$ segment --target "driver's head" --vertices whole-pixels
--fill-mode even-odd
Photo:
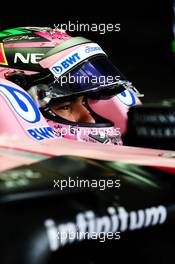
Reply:
[[[43,115],[51,126],[59,133],[62,128],[68,129],[70,133],[69,138],[81,140],[88,142],[99,142],[104,143],[121,144],[120,134],[114,135],[114,124],[112,120],[120,120],[119,124],[126,122],[127,116],[127,109],[122,104],[121,100],[117,99],[117,95],[128,89],[132,89],[132,86],[110,61],[105,53],[99,45],[85,38],[79,37],[70,37],[67,33],[57,29],[34,27],[24,27],[2,32],[1,36],[5,36],[0,40],[4,51],[3,56],[3,65],[0,61],[0,77],[4,77],[9,80],[17,84],[29,92],[40,109]],[[115,98],[118,100],[116,104],[106,103],[109,98]],[[113,131],[109,136],[105,129],[109,128]],[[98,133],[92,135],[92,128]],[[83,127],[85,135],[81,134]],[[124,114],[120,119],[122,111]],[[125,98],[125,93],[121,95]]]

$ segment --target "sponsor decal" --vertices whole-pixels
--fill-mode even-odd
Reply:
[[[119,80],[119,83],[118,84],[123,86],[125,89],[124,91],[117,95],[118,99],[125,105],[129,107],[134,106],[132,105],[136,105],[137,101],[135,100],[140,97],[144,97],[144,94],[141,93],[133,86],[131,82],[127,81]]]
[[[23,62],[21,63],[27,64],[29,63],[36,64],[41,60],[44,55],[43,53],[29,53],[25,54],[19,53],[15,53],[14,59],[14,63]]]
[[[0,31],[0,37],[5,37],[10,36],[23,34],[27,33],[31,33],[31,31],[22,29],[16,29],[18,28],[14,29],[11,29]]]
[[[13,87],[1,84],[0,87],[0,92],[5,98],[8,102],[10,106],[17,115],[21,118],[28,123],[36,123],[40,122],[41,118],[41,114],[36,105],[30,96],[26,93]]]
[[[13,41],[11,42],[15,41],[28,40],[35,40],[40,38],[36,36],[22,35],[23,36],[20,35],[18,36],[8,37],[4,39],[3,40],[4,43],[7,42]]]
[[[35,103],[30,96],[26,93],[16,88],[9,86],[0,84],[0,94],[8,101],[9,105],[16,114],[23,120],[31,125],[39,123],[41,120],[41,114],[38,108]],[[40,126],[38,127],[31,128],[26,130],[28,135],[34,139],[38,141],[43,141],[41,140],[49,139],[58,138],[58,136],[50,126],[42,127]]]
[[[0,43],[0,65],[8,65],[8,64],[4,50],[3,43]]]
[[[29,129],[27,131],[29,135],[33,138],[38,141],[43,141],[41,140],[49,139],[58,138],[58,136],[52,128],[48,126],[49,127],[40,127]]]
[[[91,56],[99,54],[105,54],[105,52],[101,49],[99,45],[94,43],[92,43],[87,46],[82,46],[78,48],[69,54],[70,55],[65,56],[51,67],[50,68],[51,72],[57,77],[61,76],[63,74],[68,71],[76,65],[80,63],[82,61],[90,57]]]
[[[53,70],[56,74],[59,73],[60,73],[68,68],[69,68],[73,65],[80,60],[80,57],[78,53],[76,53],[74,54],[69,57],[68,57],[57,66],[56,66],[52,68]]]
[[[95,51],[99,51],[97,50],[102,51],[101,47],[99,46],[92,46],[94,47],[87,46],[86,48],[85,46],[85,51],[86,53],[90,53]]]
[[[119,100],[125,105],[129,107],[132,106],[134,106],[136,103],[136,98],[134,94],[135,93],[130,92],[132,91],[126,90],[122,92],[121,93],[116,95]]]
[[[145,228],[150,226],[154,226],[159,224],[163,224],[167,218],[167,211],[164,206],[160,205],[160,206],[141,209],[134,211],[134,210],[129,212],[123,207],[118,207],[117,209],[113,207],[107,207],[107,214],[101,217],[97,216],[92,210],[81,213],[78,213],[75,217],[75,222],[69,222],[57,225],[53,219],[49,219],[45,220],[44,224],[46,229],[49,245],[51,251],[56,251],[61,247],[71,243],[75,241],[79,241],[83,239],[83,235],[82,237],[81,234],[88,234],[91,239],[94,234],[100,235],[102,231],[107,234],[110,232],[115,233],[116,231],[120,232],[129,231]],[[70,240],[70,234],[74,235]],[[60,235],[64,233],[64,237]],[[74,236],[75,233],[79,235]]]

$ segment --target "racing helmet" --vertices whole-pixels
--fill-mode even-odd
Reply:
[[[120,103],[112,105],[110,100],[115,96],[130,91],[139,97],[140,94],[112,63],[99,45],[83,37],[71,37],[64,30],[54,29],[47,27],[21,27],[12,29],[6,30],[0,32],[0,76],[9,80],[17,84],[29,92],[49,124],[60,136],[81,141],[92,142],[97,142],[109,144],[121,145],[122,143],[120,127],[115,124],[108,116],[111,111],[117,115]],[[95,122],[71,121],[55,113],[51,107],[53,103],[58,105],[75,100],[81,97],[83,106],[91,116]],[[103,102],[110,102],[104,107]]]

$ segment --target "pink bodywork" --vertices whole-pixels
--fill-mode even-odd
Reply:
[[[166,170],[171,170],[175,175],[175,163],[173,158],[171,158],[160,156],[164,153],[171,153],[175,155],[175,152],[171,151],[148,149],[123,146],[117,146],[80,142],[72,140],[62,139],[58,137],[54,137],[46,138],[42,141],[38,141],[29,135],[27,131],[29,129],[38,129],[49,126],[41,114],[39,123],[30,123],[21,118],[9,101],[3,93],[3,84],[15,89],[27,95],[20,87],[4,79],[0,79],[0,172],[10,168],[25,164],[30,164],[36,161],[59,155],[73,155],[95,159],[119,161],[124,163],[128,163],[144,165],[156,167],[160,167]]]
[[[33,127],[38,128],[45,126],[48,126],[47,123],[42,115],[40,113],[41,118],[40,122],[36,124],[35,122],[32,126],[32,124],[24,121],[20,116],[21,115],[16,114],[12,106],[6,98],[8,97],[4,96],[4,91],[3,93],[4,87],[1,85],[5,85],[4,84],[23,92],[24,93],[28,95],[27,93],[23,91],[23,89],[9,81],[2,79],[0,79],[0,114],[1,118],[0,123],[0,135],[7,135],[11,138],[13,136],[18,137],[16,138],[23,139],[29,141],[31,140],[29,136],[26,132],[28,128],[29,129]]]

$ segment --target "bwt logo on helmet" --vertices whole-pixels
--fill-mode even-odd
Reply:
[[[73,55],[67,58],[60,63],[60,64],[53,67],[52,66],[52,70],[56,73],[60,73],[64,70],[66,70],[73,66],[76,63],[80,60],[80,57],[78,53],[74,53]]]
[[[38,123],[41,119],[41,115],[37,107],[31,97],[26,93],[13,87],[1,84],[0,87],[0,93],[8,102],[10,106],[17,115],[25,121],[29,123]]]
[[[15,53],[14,59],[14,63],[17,63],[19,61],[25,64],[29,63],[36,64],[41,60],[44,55],[43,53],[26,53],[28,54]]]

